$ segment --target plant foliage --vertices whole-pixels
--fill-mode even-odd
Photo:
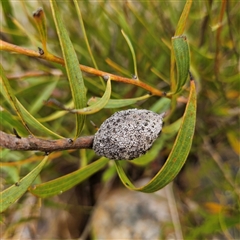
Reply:
[[[237,158],[239,154],[239,135],[236,130],[239,126],[238,114],[239,82],[238,68],[239,54],[238,48],[240,37],[237,24],[240,20],[238,13],[240,6],[237,2],[197,1],[186,0],[177,2],[151,1],[130,2],[118,1],[106,1],[97,3],[73,1],[58,2],[54,0],[47,2],[41,2],[42,7],[38,9],[36,4],[24,1],[17,3],[7,0],[1,2],[3,19],[0,43],[1,56],[0,69],[0,113],[1,131],[11,134],[13,130],[22,137],[30,136],[47,139],[75,139],[80,136],[94,135],[96,131],[91,122],[98,126],[116,111],[135,107],[148,109],[159,113],[166,111],[165,123],[162,133],[147,154],[131,161],[114,161],[104,158],[98,158],[91,149],[69,150],[53,153],[48,156],[34,152],[12,151],[4,148],[0,149],[2,188],[0,194],[0,211],[7,215],[19,205],[27,192],[41,198],[49,198],[90,182],[93,175],[101,186],[118,176],[124,186],[132,190],[150,193],[158,191],[175,179],[174,188],[178,194],[185,195],[179,201],[185,203],[190,199],[198,205],[198,213],[188,207],[186,216],[181,216],[184,238],[189,239],[211,238],[219,235],[229,239],[238,237],[237,214],[239,217],[239,175]],[[151,178],[148,184],[137,188],[132,179],[137,169]],[[189,70],[193,75],[194,81],[189,75]]]

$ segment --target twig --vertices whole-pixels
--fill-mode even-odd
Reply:
[[[102,77],[107,75],[111,77],[111,80],[125,83],[135,85],[144,89],[148,91],[153,95],[164,97],[171,98],[171,96],[166,96],[166,93],[159,90],[139,80],[128,78],[123,77],[106,72],[90,67],[83,65],[80,64],[80,69],[84,72],[94,75]],[[37,58],[43,59],[63,65],[65,64],[63,59],[59,57],[55,56],[48,52],[41,55],[39,52],[25,48],[12,44],[11,44],[0,39],[0,50],[18,53],[24,55]]]
[[[94,136],[88,136],[80,137],[74,140],[70,139],[48,140],[34,137],[34,136],[23,137],[19,138],[17,136],[5,133],[5,132],[0,131],[0,147],[1,147],[13,150],[32,151],[39,151],[49,153],[55,151],[74,149],[90,149],[92,148],[93,140]]]

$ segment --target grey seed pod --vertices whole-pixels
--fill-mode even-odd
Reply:
[[[94,137],[93,145],[93,149],[97,155],[106,157],[110,159],[117,160],[131,160],[136,158],[146,153],[151,147],[153,143],[158,137],[162,129],[163,119],[164,113],[158,114],[148,110],[131,109],[125,110],[114,113],[111,117],[104,121],[96,133]]]

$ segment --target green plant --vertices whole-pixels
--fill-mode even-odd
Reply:
[[[99,171],[104,171],[104,180],[108,181],[117,173],[125,186],[136,191],[151,192],[159,190],[175,178],[183,166],[191,149],[192,140],[196,121],[196,92],[194,80],[187,84],[190,62],[188,41],[191,43],[191,71],[197,80],[197,87],[202,87],[198,79],[207,78],[209,96],[214,98],[215,88],[222,98],[215,109],[208,109],[211,113],[223,115],[226,95],[222,86],[221,73],[219,69],[220,62],[226,60],[219,54],[220,28],[216,30],[216,48],[210,53],[205,49],[206,35],[203,28],[200,44],[204,47],[197,49],[196,42],[197,30],[190,24],[185,32],[187,22],[199,18],[196,4],[192,13],[190,12],[192,1],[178,4],[183,10],[180,18],[175,17],[175,6],[166,4],[168,15],[159,16],[155,8],[161,6],[156,3],[140,3],[136,5],[129,3],[100,3],[93,9],[90,2],[83,5],[76,2],[57,5],[55,1],[51,1],[51,7],[45,6],[33,14],[33,18],[27,15],[32,25],[38,32],[37,38],[29,31],[23,31],[17,18],[6,18],[6,28],[21,36],[12,35],[13,45],[7,39],[1,40],[0,45],[5,60],[10,58],[9,52],[20,53],[21,61],[13,55],[7,63],[3,60],[1,70],[1,103],[3,109],[1,113],[2,130],[7,133],[11,132],[12,128],[16,129],[15,135],[19,142],[27,140],[34,145],[31,138],[23,138],[28,134],[35,136],[41,143],[55,144],[56,148],[64,144],[60,152],[52,152],[49,156],[33,157],[31,153],[21,152],[11,152],[6,148],[1,150],[3,175],[11,185],[1,192],[1,211],[5,210],[28,190],[33,194],[41,198],[48,198],[70,189]],[[107,158],[96,159],[94,152],[84,148],[91,148],[92,135],[96,132],[89,122],[93,121],[98,125],[120,107],[128,108],[138,106],[157,112],[168,111],[163,132],[148,154],[130,162],[116,161],[114,169]],[[125,172],[130,168],[149,168],[162,149],[166,149],[164,156],[167,160],[163,167],[151,176],[152,180],[146,185],[136,188]],[[66,162],[79,161],[78,169],[62,175],[53,169],[49,161],[59,157]],[[23,69],[31,70],[29,80],[26,72],[23,76],[27,81],[13,81],[5,72],[12,73],[10,68],[17,65],[16,61],[20,61],[19,65]],[[209,147],[209,137],[216,135],[217,130],[210,134],[205,134],[204,120],[201,120],[197,129],[198,136],[195,141],[205,143]],[[226,174],[220,161],[219,165],[227,181],[234,196],[239,196],[239,191],[231,177]],[[79,21],[72,21],[72,25],[65,24],[62,14],[66,6],[68,14],[73,13]],[[232,68],[235,72],[234,60],[225,73],[232,83],[229,89],[233,91],[237,74],[229,76]],[[236,143],[236,136],[232,129],[226,130],[233,147]],[[31,40],[35,49],[40,46],[39,51],[21,47],[22,43]],[[213,75],[208,75],[212,68],[212,54],[216,54],[214,66],[216,81],[213,80]],[[143,14],[145,6],[151,14],[150,19],[144,18],[137,10],[137,6]],[[186,236],[197,238],[202,234],[200,232],[186,231]],[[5,13],[12,11],[10,2],[2,3]],[[164,27],[150,23],[158,20],[170,27]],[[220,21],[227,3],[223,1],[221,6]],[[75,37],[80,30],[82,34],[80,44]],[[52,148],[45,150],[31,146],[31,150],[40,150],[48,153]],[[237,221],[229,222],[226,217],[227,228],[233,226]],[[29,161],[42,161],[33,168]],[[87,140],[84,136],[89,136],[87,145],[82,146],[82,140]],[[99,18],[100,23],[93,22],[91,15]],[[199,151],[196,144],[191,152],[193,154]],[[41,181],[39,175],[41,170],[46,181]],[[48,31],[53,31],[55,25],[56,31],[49,37]],[[110,41],[115,35],[119,35],[117,41]],[[128,14],[118,10],[125,7]],[[217,222],[214,217],[208,226]],[[107,4],[111,5],[111,11],[107,11]],[[42,102],[53,96],[54,98],[42,104]],[[30,62],[30,66],[25,66],[24,61]],[[211,16],[209,8],[205,16]],[[57,75],[52,69],[60,69]],[[106,83],[103,79],[107,77],[111,79]],[[31,63],[30,59],[35,59],[37,63]],[[62,53],[63,58],[54,56]],[[46,178],[47,172],[51,174],[50,178]],[[89,98],[96,94],[99,98]],[[179,108],[184,114],[178,114]],[[178,134],[173,145],[175,134]],[[33,69],[41,68],[41,72]],[[91,77],[82,73],[92,74]],[[212,10],[217,11],[217,5]],[[140,26],[143,32],[137,30]],[[79,140],[79,145],[73,146]],[[188,37],[182,36],[186,32]],[[38,58],[45,61],[38,62]],[[35,185],[31,186],[35,178]],[[182,107],[177,106],[183,102]],[[79,68],[78,58],[81,64]],[[82,150],[72,150],[78,148]]]

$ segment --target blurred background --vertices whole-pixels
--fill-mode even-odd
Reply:
[[[1,215],[1,237],[8,239],[168,239],[240,239],[239,190],[239,112],[239,79],[240,1],[197,1],[193,2],[186,26],[185,33],[189,42],[191,54],[191,71],[197,84],[197,120],[195,134],[191,151],[185,165],[173,183],[156,193],[152,194],[135,193],[124,188],[118,177],[112,162],[104,169],[70,190],[58,196],[41,200],[28,193]],[[99,69],[103,71],[130,78],[134,75],[132,56],[126,41],[120,32],[122,28],[131,41],[135,51],[139,78],[150,85],[163,91],[170,92],[170,53],[171,41],[186,1],[78,1],[90,46]],[[1,61],[16,96],[29,112],[53,131],[65,137],[74,137],[75,119],[72,114],[65,114],[49,119],[57,111],[43,103],[50,98],[54,98],[66,105],[72,100],[68,81],[63,67],[54,63],[18,54],[1,51]],[[32,13],[42,6],[46,17],[48,36],[47,46],[49,51],[55,55],[62,57],[61,50],[49,2],[40,1],[1,1],[1,23],[0,36],[2,40],[19,46],[38,51],[41,46],[38,33],[34,24]],[[19,152],[2,149],[0,153],[1,161],[1,171],[0,176],[1,190],[13,184],[32,170],[42,158],[38,152]],[[92,162],[98,158],[91,149],[77,151],[63,151],[54,155],[36,181],[45,182],[76,170],[85,163]],[[77,54],[80,64],[93,67],[91,59],[85,43],[74,5],[72,1],[59,1],[58,5]],[[176,134],[173,130],[153,160],[142,166],[126,163],[125,169],[130,179],[140,185],[154,177],[166,160],[171,150]],[[82,135],[93,135],[96,131],[91,121],[98,126],[115,111],[135,107],[157,111],[170,109],[170,101],[162,101],[157,95],[133,105],[119,109],[104,109],[95,114],[87,116]],[[137,97],[146,94],[145,90],[135,86],[113,81],[111,98],[120,99]],[[83,73],[88,99],[94,96],[101,97],[104,92],[104,87],[98,77]],[[184,111],[188,90],[186,85],[166,125],[173,123],[181,117]],[[13,126],[12,121],[3,121],[0,126],[2,131],[12,134],[12,128],[17,126],[18,132],[24,136],[28,135],[17,119]],[[0,95],[2,118],[11,118],[15,114]],[[33,129],[35,136],[46,138],[37,129]]]

